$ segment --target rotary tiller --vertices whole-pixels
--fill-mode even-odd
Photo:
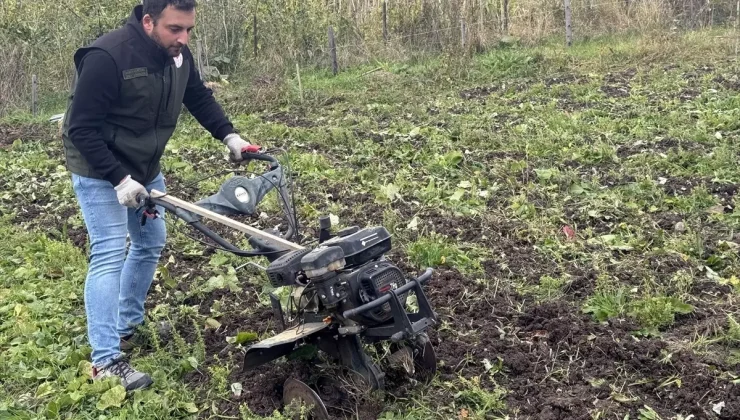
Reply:
[[[289,191],[289,183],[283,167],[275,157],[253,146],[243,152],[244,161],[264,161],[268,164],[265,173],[250,177],[235,175],[224,182],[217,193],[193,204],[154,190],[143,206],[142,223],[158,215],[156,206],[161,206],[199,231],[216,243],[215,247],[245,257],[267,257],[266,275],[274,288],[291,288],[285,311],[279,298],[271,292],[270,297],[279,330],[277,334],[249,347],[244,355],[243,370],[251,370],[311,345],[349,371],[352,377],[371,390],[384,389],[384,372],[365,350],[366,345],[388,344],[388,357],[393,364],[402,366],[407,373],[429,381],[436,371],[436,355],[425,331],[436,324],[437,316],[431,307],[422,287],[432,276],[432,269],[428,268],[418,277],[408,276],[384,255],[391,249],[391,236],[384,227],[350,227],[333,233],[328,216],[320,218],[318,236],[311,247],[292,242],[298,235],[297,220]],[[284,233],[277,229],[261,230],[241,223],[228,216],[255,215],[259,202],[272,190],[276,191],[288,223]],[[294,378],[288,378],[283,387],[283,403],[288,404],[295,400],[310,407],[313,418],[330,418],[322,398],[323,385],[310,386]],[[251,250],[240,249],[203,225],[203,217],[248,234]],[[412,293],[415,297],[418,310],[409,312],[407,302]]]

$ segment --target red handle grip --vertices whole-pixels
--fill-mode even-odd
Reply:
[[[257,153],[261,150],[261,146],[257,145],[254,145],[250,144],[251,145],[244,146],[241,151],[243,152],[252,153]]]

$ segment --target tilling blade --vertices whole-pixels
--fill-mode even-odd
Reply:
[[[430,341],[427,339],[424,344],[419,346],[414,349],[414,360],[416,368],[416,372],[423,378],[422,380],[426,382],[430,381],[436,373],[437,363],[436,355],[433,347]]]
[[[330,418],[324,403],[314,390],[304,383],[298,380],[289,377],[284,384],[283,395],[283,402],[287,407],[293,400],[306,405],[306,407],[310,409],[310,417],[308,418],[319,420],[329,420]]]
[[[397,367],[401,367],[405,370],[408,375],[414,375],[415,369],[412,351],[408,346],[404,346],[397,351],[391,354],[388,358],[391,366]]]

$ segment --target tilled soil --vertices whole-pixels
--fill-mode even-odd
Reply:
[[[418,215],[427,230],[443,233],[456,240],[489,247],[502,260],[488,259],[482,263],[487,277],[498,281],[483,283],[452,268],[439,268],[426,288],[431,303],[440,316],[440,325],[430,334],[438,359],[438,383],[421,388],[395,372],[388,372],[388,392],[372,394],[346,386],[337,399],[328,403],[332,418],[375,419],[392,401],[416,396],[421,389],[430,401],[455,401],[455,390],[440,384],[477,378],[483,391],[505,390],[506,413],[524,419],[590,419],[597,411],[606,417],[637,418],[646,406],[668,419],[677,413],[703,418],[731,419],[740,408],[740,392],[720,373],[734,371],[725,361],[703,357],[675,343],[722,322],[708,305],[699,305],[692,315],[677,316],[674,333],[658,339],[633,335],[639,326],[622,318],[601,324],[581,312],[581,301],[593,293],[598,272],[550,261],[537,252],[523,225],[513,221],[493,222],[491,218],[453,216],[436,209],[414,209],[402,206],[396,210],[403,221]],[[300,360],[277,360],[250,372],[241,372],[243,350],[225,340],[243,330],[269,336],[276,326],[271,310],[257,301],[259,287],[241,278],[239,294],[219,291],[187,299],[186,305],[195,305],[205,317],[216,304],[221,305],[220,328],[204,330],[206,360],[203,368],[184,377],[195,388],[210,381],[207,366],[237,365],[228,378],[228,384],[239,382],[245,391],[239,396],[230,393],[216,405],[219,413],[225,416],[238,416],[242,403],[257,415],[267,416],[282,408],[283,382],[291,377],[313,384],[322,373],[336,375],[336,368]],[[679,270],[690,270],[692,266],[675,255],[653,256],[618,279],[625,284],[638,286],[643,275],[654,275],[659,282],[666,282]],[[542,275],[558,276],[565,273],[571,276],[557,301],[538,302],[516,292],[508,282],[519,279],[535,285]],[[382,210],[368,193],[353,196],[358,204],[364,205],[362,215],[349,208],[339,217],[363,225],[381,223]],[[691,293],[698,296],[704,293],[729,294],[729,285],[719,290],[708,290],[717,283],[697,284]],[[681,218],[676,214],[655,215],[656,224],[670,230]],[[173,276],[186,271],[201,272],[198,260],[181,260]],[[402,253],[394,251],[391,256],[404,270],[415,272]],[[590,220],[592,226],[607,233],[612,221]],[[188,343],[197,340],[196,332],[188,326],[181,331]],[[711,411],[714,404],[725,402],[720,416]],[[329,188],[329,196],[340,193]],[[621,272],[616,265],[608,271]],[[332,200],[318,195],[315,200]]]
[[[565,299],[534,304],[523,296],[504,287],[496,289],[465,276],[453,269],[441,269],[436,272],[426,289],[431,303],[440,318],[440,326],[430,334],[438,359],[438,377],[441,382],[453,383],[459,378],[479,378],[481,388],[490,392],[503,387],[507,392],[504,397],[509,414],[528,419],[590,419],[593,412],[600,410],[608,417],[637,418],[646,405],[666,419],[676,413],[703,418],[732,419],[740,408],[740,392],[726,379],[721,378],[719,373],[733,370],[721,361],[707,360],[690,351],[676,348],[667,339],[639,338],[631,334],[639,327],[622,319],[598,324]],[[242,384],[244,391],[238,398],[232,394],[217,405],[221,415],[239,415],[239,405],[245,404],[257,415],[269,415],[280,409],[283,383],[289,376],[312,384],[326,368],[309,361],[274,361],[251,372],[233,371],[228,379]],[[204,332],[207,365],[223,364],[226,359],[241,366],[242,352],[226,342],[226,337],[241,331],[265,332],[275,327],[271,310],[257,304],[252,285],[246,284],[243,297],[238,306],[221,308],[231,315],[221,317],[222,327]],[[371,394],[344,389],[345,401],[329,404],[333,418],[375,419],[389,401],[412,396],[419,388],[402,377],[389,375],[387,394]],[[449,388],[436,384],[423,388],[432,401],[451,401],[456,397]],[[229,302],[225,293],[215,292],[206,297],[187,302],[198,305],[205,316],[215,301]],[[699,312],[676,320],[687,329],[710,321]],[[566,288],[580,289],[578,284],[593,282],[593,273],[583,273]],[[185,380],[194,385],[209,380],[206,373],[190,373]],[[720,416],[711,412],[712,405],[722,401],[726,404]],[[195,340],[193,329],[183,328],[186,340]],[[499,363],[502,368],[486,369]]]
[[[27,141],[43,141],[55,133],[55,126],[51,124],[42,124],[38,123],[34,124],[4,124],[0,124],[0,147],[8,147],[13,144],[16,140]]]
[[[243,293],[238,293],[238,299],[230,292],[217,290],[205,296],[189,298],[185,304],[196,305],[203,316],[209,316],[210,309],[217,303],[221,306],[221,311],[229,315],[218,318],[221,325],[218,329],[208,329],[202,333],[205,346],[206,360],[202,369],[187,374],[184,380],[195,387],[211,380],[206,367],[217,367],[228,363],[236,367],[228,377],[229,384],[237,382],[243,386],[243,393],[237,396],[232,394],[217,405],[221,415],[239,415],[239,406],[245,403],[254,414],[268,416],[284,408],[282,402],[283,384],[289,378],[295,378],[312,385],[329,377],[347,377],[346,373],[339,372],[334,365],[315,366],[323,360],[312,358],[305,360],[277,360],[248,371],[242,371],[243,351],[238,346],[228,343],[226,339],[240,332],[254,332],[262,336],[276,330],[277,325],[271,309],[260,304],[256,298],[258,290],[252,284],[242,283]],[[358,389],[332,387],[328,401],[324,393],[325,402],[332,418],[375,418],[384,408],[382,401],[377,395]],[[197,332],[185,321],[178,327],[183,338],[188,342],[195,342],[198,338]]]
[[[417,385],[396,372],[388,371],[386,394],[348,387],[337,393],[344,397],[328,401],[332,418],[374,419],[397,399],[420,398],[443,410],[458,399],[462,390],[454,385],[462,378],[478,383],[483,391],[504,390],[505,411],[490,410],[490,415],[506,414],[519,419],[591,419],[599,412],[602,418],[638,418],[648,407],[664,418],[693,415],[697,419],[740,419],[740,391],[726,372],[740,373],[724,358],[689,350],[687,342],[702,334],[712,335],[726,324],[726,316],[712,302],[733,292],[730,286],[711,281],[695,281],[688,292],[698,299],[690,315],[676,315],[675,324],[659,338],[634,334],[641,326],[620,317],[601,324],[582,311],[583,300],[593,294],[600,271],[568,260],[553,261],[542,253],[522,222],[496,219],[493,215],[455,216],[438,209],[407,206],[391,208],[404,223],[416,216],[423,222],[407,235],[410,241],[430,232],[441,233],[460,244],[474,244],[490,251],[482,263],[484,280],[443,265],[425,288],[440,323],[429,333],[438,358],[438,381],[428,386]],[[340,378],[342,372],[312,360],[277,360],[248,373],[240,371],[244,349],[226,340],[240,332],[253,332],[264,338],[273,334],[276,326],[271,309],[257,299],[262,292],[254,274],[239,274],[239,292],[221,290],[189,296],[181,304],[198,308],[200,317],[217,317],[220,327],[197,330],[190,319],[174,325],[188,344],[203,339],[206,360],[198,370],[184,375],[185,382],[210,394],[214,385],[209,368],[236,366],[227,377],[226,386],[238,382],[244,389],[238,397],[224,388],[214,404],[223,418],[236,418],[243,403],[256,415],[269,415],[282,408],[283,383],[289,376],[311,383],[321,374]],[[674,254],[647,255],[639,260],[616,253],[601,268],[625,286],[638,287],[649,277],[672,292],[672,277],[679,271],[692,272],[696,265]],[[362,226],[381,224],[388,207],[378,204],[371,193],[343,191],[344,185],[326,185],[323,192],[302,191],[304,201],[319,206],[351,197],[353,205],[341,207],[339,217],[345,222]],[[687,196],[700,186],[719,199],[728,213],[739,184],[720,184],[708,178],[669,176],[656,180],[667,197]],[[643,154],[711,153],[712,147],[696,142],[666,137],[652,141],[631,142],[615,149],[616,156],[626,161]],[[563,219],[578,229],[590,228],[597,235],[610,233],[621,220],[632,219],[631,214],[590,213],[578,203],[563,206]],[[635,111],[617,99],[630,97],[637,72],[633,69],[606,75],[600,92],[615,100],[613,110],[628,115]],[[500,92],[521,91],[533,83],[524,80],[511,86],[488,85],[458,92],[461,98],[470,101],[446,110],[453,114],[469,114],[473,106]],[[208,253],[204,256],[179,255],[169,270],[172,278],[209,276]],[[516,287],[536,285],[543,276],[568,276],[558,300],[536,300]],[[0,147],[10,147],[16,139],[46,139],[49,127],[0,125]],[[43,218],[47,200],[43,198],[24,202],[17,222],[41,221],[40,230],[51,228],[52,218]],[[645,216],[643,222],[654,230],[677,231],[686,218],[677,212],[667,211]],[[310,128],[316,125],[304,112],[264,114],[263,121],[283,124],[292,128]],[[611,175],[612,166],[583,167],[579,174],[600,173],[605,188],[637,182],[633,175]],[[484,164],[494,161],[525,159],[521,151],[484,151],[469,157]],[[172,173],[167,188],[180,198],[192,201],[202,197]],[[714,69],[702,67],[686,75],[689,86],[679,93],[681,100],[690,100],[702,93],[692,82]],[[717,239],[732,237],[710,225],[702,235],[703,258],[709,258]],[[496,129],[522,123],[522,116],[493,113],[486,124]],[[558,98],[558,106],[567,112],[589,107],[565,91]],[[583,76],[546,78],[547,88],[588,82]],[[86,246],[87,237],[83,227],[67,229],[68,238],[78,247]],[[357,129],[354,135],[381,143],[391,140],[387,134]],[[410,274],[417,271],[396,248],[389,256]],[[538,178],[530,164],[515,179],[524,186]],[[719,76],[712,82],[728,90],[739,86],[735,78]],[[153,292],[147,307],[173,302],[159,292]],[[233,241],[241,235],[217,226],[215,230]],[[208,156],[193,166],[198,173],[208,170]],[[72,213],[65,208],[54,221],[65,221]],[[390,118],[383,117],[377,121],[379,130],[389,125]],[[177,282],[179,292],[191,292],[186,282]],[[326,148],[307,140],[305,150]],[[263,227],[272,226],[281,220],[259,220]],[[547,103],[552,98],[532,97],[532,103]],[[547,199],[532,192],[529,197],[534,203]],[[480,401],[466,400],[466,404],[481,410]],[[178,251],[166,248],[162,261]],[[491,214],[495,209],[495,199],[491,198]],[[721,411],[712,409],[723,402]],[[517,97],[510,104],[522,104]],[[441,111],[429,108],[432,115]]]
[[[716,371],[729,371],[731,366],[709,364],[690,351],[670,351],[668,342],[658,339],[637,339],[630,333],[638,328],[631,323],[617,321],[599,325],[565,301],[550,302],[528,306],[521,312],[517,309],[524,299],[515,293],[493,291],[451,270],[439,274],[429,285],[429,293],[435,307],[450,326],[433,336],[437,354],[443,363],[441,377],[452,381],[457,375],[487,378],[482,360],[503,360],[503,371],[490,376],[496,381],[482,381],[490,389],[501,386],[508,390],[507,403],[509,408],[524,418],[561,419],[588,419],[592,410],[601,409],[612,415],[636,417],[643,406],[647,405],[662,415],[669,416],[673,413],[692,414],[698,418],[712,418],[709,412],[710,402],[724,401],[727,410],[719,418],[732,418],[740,407],[740,394],[728,381],[720,379]],[[675,375],[682,378],[682,387],[664,384]]]

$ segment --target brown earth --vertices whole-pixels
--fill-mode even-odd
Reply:
[[[570,261],[552,261],[539,251],[524,224],[512,220],[500,221],[489,215],[479,217],[450,215],[438,209],[391,205],[402,222],[418,215],[427,231],[442,233],[461,244],[472,243],[488,249],[490,255],[483,263],[485,282],[450,267],[440,267],[426,288],[431,303],[440,316],[440,326],[429,333],[437,355],[439,382],[424,388],[424,399],[442,410],[452,402],[482,410],[480,399],[462,400],[454,384],[461,378],[478,380],[483,391],[505,390],[506,413],[521,419],[590,419],[599,410],[604,418],[638,418],[647,405],[666,419],[678,414],[704,419],[732,419],[740,412],[740,392],[724,372],[738,372],[737,366],[687,349],[684,342],[722,327],[724,319],[713,303],[732,292],[730,286],[704,280],[693,283],[690,292],[701,299],[692,315],[678,315],[670,333],[660,338],[635,335],[640,326],[619,317],[603,324],[582,313],[582,300],[592,294],[599,274],[596,269]],[[206,360],[198,370],[184,374],[184,382],[210,392],[213,379],[208,368],[242,365],[242,349],[226,341],[241,331],[270,336],[275,327],[272,311],[257,300],[262,289],[254,272],[239,272],[239,290],[235,293],[223,290],[189,296],[182,304],[198,308],[200,316],[218,318],[219,328],[196,327],[188,317],[174,326],[187,343],[197,343],[202,335]],[[223,396],[215,403],[224,418],[238,417],[240,403],[259,415],[268,415],[281,408],[282,383],[291,376],[311,383],[319,373],[336,375],[338,370],[299,360],[273,362],[253,372],[230,371],[226,386],[239,381],[245,391],[239,396],[218,388]],[[344,402],[332,401],[332,418],[375,419],[387,404],[399,399],[417,397],[421,388],[401,376],[391,375],[386,395],[344,389]],[[617,255],[602,268],[626,285],[639,286],[648,275],[664,286],[676,272],[694,270],[695,266],[674,255],[651,255],[627,271],[621,268],[635,262]],[[362,226],[381,223],[387,208],[376,203],[372,193],[351,193],[352,205],[344,206],[339,216],[350,223]],[[699,185],[730,203],[739,186],[714,184],[705,179],[672,177],[662,185],[668,195],[686,195]],[[515,282],[535,284],[545,275],[554,276],[570,275],[562,289],[563,299],[539,302],[516,291]],[[666,138],[649,144],[621,147],[617,157],[626,158],[641,153],[664,153],[677,150],[710,151],[703,145]],[[168,247],[163,256],[178,255],[169,272],[173,278],[208,276],[208,256],[188,256]],[[624,215],[590,217],[575,206],[565,208],[565,218],[600,234],[611,231],[616,219],[625,219]],[[612,97],[629,96],[635,70],[606,75],[602,91]],[[11,145],[15,138],[42,138],[45,128],[0,126],[0,147]],[[347,199],[348,193],[337,186],[327,186],[325,193],[302,192],[304,200],[315,205]],[[313,127],[305,115],[265,114],[262,119],[296,127]],[[18,221],[27,223],[41,217],[48,201],[24,202]],[[683,216],[667,212],[654,215],[647,221],[662,230],[674,229]],[[167,184],[182,199],[193,200],[201,197],[174,175]],[[484,86],[459,92],[463,99],[482,99],[504,88]],[[474,157],[485,163],[502,159],[523,159],[522,152],[492,152]],[[520,123],[517,115],[501,114],[492,118],[492,128]],[[574,111],[584,106],[566,94],[558,98],[561,109]],[[404,254],[396,250],[390,256],[406,271],[416,271]],[[67,236],[79,247],[86,242],[83,228],[70,229]],[[579,77],[546,79],[546,87],[583,82]],[[172,303],[169,296],[155,291],[147,304],[150,308],[159,303]],[[606,178],[604,185],[610,187],[635,182],[635,178]],[[529,166],[517,179],[522,183],[534,181],[537,175]],[[384,136],[357,130],[356,135],[379,142],[388,140]],[[736,81],[717,78],[714,82],[726,88],[736,88]],[[696,79],[713,69],[698,68],[686,77]],[[188,282],[179,282],[176,289],[184,293],[194,292]],[[239,239],[238,233],[216,229],[229,239]],[[712,411],[713,404],[725,402],[720,416]],[[453,113],[469,112],[464,106],[448,110]],[[377,125],[381,129],[391,122],[384,117]],[[721,236],[712,230],[707,236],[715,239]],[[159,278],[154,285],[165,289]],[[198,172],[209,168],[202,162]],[[267,227],[277,220],[261,222]],[[217,306],[221,316],[211,313]],[[305,226],[316,221],[300,221]],[[307,237],[316,233],[306,229]]]
[[[654,338],[636,338],[630,333],[638,327],[622,319],[599,325],[565,300],[520,306],[527,300],[515,292],[504,289],[495,290],[465,277],[453,269],[444,269],[437,272],[427,288],[428,296],[446,327],[430,333],[439,363],[439,379],[453,383],[460,377],[480,379],[482,389],[492,391],[500,387],[508,391],[505,397],[509,412],[528,419],[590,419],[594,410],[602,410],[607,418],[615,416],[636,418],[646,404],[663,417],[679,413],[700,418],[730,419],[740,408],[740,394],[729,382],[718,377],[717,371],[730,371],[731,367],[716,362],[712,363],[689,351],[671,349],[666,341]],[[255,373],[244,373],[236,369],[228,380],[239,381],[246,392],[239,397],[231,396],[218,404],[221,415],[238,415],[238,404],[246,403],[255,414],[268,415],[281,408],[280,397],[284,380],[293,377],[310,382],[321,369],[308,363],[291,361],[270,363]],[[273,326],[270,310],[262,308],[252,312],[257,302],[246,300],[229,312],[231,316],[223,317],[220,331],[206,330],[205,337],[207,365],[221,363],[227,358],[238,364],[241,354],[225,342],[225,337],[240,331],[264,332]],[[333,409],[333,416],[372,419],[382,411],[384,403],[381,395],[359,395],[348,392],[349,401]],[[389,400],[408,397],[416,388],[398,377],[386,396]],[[425,389],[430,401],[452,401],[455,397],[448,388],[436,385]],[[203,300],[188,302],[199,306],[205,316],[212,303],[227,296],[217,292]],[[195,385],[208,380],[196,372],[186,375],[186,381]],[[711,416],[711,406],[720,401],[726,402],[722,416]],[[485,360],[496,366],[501,360],[501,369],[487,370]],[[593,275],[585,275],[578,282],[589,283]],[[671,381],[676,375],[681,378],[681,385]],[[194,335],[186,335],[186,340],[195,339]]]
[[[581,301],[593,293],[598,273],[589,268],[579,268],[574,263],[556,264],[538,253],[522,225],[511,221],[498,224],[487,218],[453,216],[436,209],[393,206],[401,221],[417,215],[428,231],[443,233],[456,240],[488,247],[500,258],[483,261],[486,277],[499,280],[488,286],[449,267],[440,268],[425,290],[444,327],[430,333],[437,354],[439,379],[453,384],[460,378],[479,379],[482,390],[505,389],[506,412],[523,419],[590,419],[597,410],[606,418],[637,418],[646,405],[665,418],[679,413],[700,418],[730,419],[740,408],[740,392],[719,373],[734,371],[725,361],[712,359],[674,345],[674,340],[690,338],[694,333],[715,328],[722,321],[712,314],[711,304],[699,304],[694,314],[677,316],[675,327],[681,336],[643,337],[632,335],[640,326],[620,318],[601,324],[581,312]],[[222,365],[226,362],[239,367],[242,353],[225,339],[241,330],[266,334],[275,326],[271,310],[257,303],[258,286],[242,280],[240,293],[215,292],[188,300],[187,305],[197,305],[204,317],[217,300],[222,307],[221,328],[204,330],[206,367]],[[272,362],[254,373],[234,369],[227,381],[241,383],[245,392],[239,397],[230,394],[217,404],[221,416],[239,416],[239,404],[246,404],[255,414],[268,415],[281,408],[282,383],[291,376],[312,384],[327,367],[297,360]],[[375,419],[387,404],[415,395],[419,388],[402,376],[390,376],[386,394],[368,394],[345,388],[345,401],[329,403],[333,418]],[[639,285],[645,275],[654,275],[659,283],[666,283],[678,270],[691,270],[692,266],[675,255],[651,256],[642,266],[627,274],[617,265],[604,267],[626,284]],[[563,287],[563,299],[537,303],[515,291],[508,282],[519,280],[535,285],[542,275],[556,276],[570,274],[570,279]],[[382,222],[383,209],[369,193],[351,195],[357,206],[345,208],[339,216],[349,224],[368,225]],[[455,401],[455,390],[438,384],[425,387],[426,398],[433,403]],[[344,192],[330,186],[325,193],[304,197],[311,202],[338,201]],[[669,230],[681,219],[679,215],[668,213],[653,216],[655,225]],[[728,286],[713,292],[714,283],[696,284],[692,294],[729,293]],[[184,378],[194,386],[210,381],[205,368]],[[585,223],[607,233],[612,221],[589,219]],[[390,253],[403,269],[414,271],[401,252]],[[187,342],[198,339],[192,328],[182,328]],[[722,401],[726,404],[720,416],[712,413],[712,405]],[[718,188],[717,193],[733,195],[733,188]],[[183,263],[195,271],[198,260]],[[568,217],[580,217],[574,207]],[[475,409],[476,400],[465,402]]]
[[[16,140],[27,141],[42,141],[48,139],[55,131],[56,126],[50,123],[46,124],[37,123],[31,124],[12,124],[0,123],[0,147],[8,147],[13,144]]]
[[[289,127],[296,127],[307,128],[312,127],[316,124],[303,117],[296,115],[284,112],[277,112],[273,113],[268,113],[262,116],[263,121],[268,122],[276,123],[280,123],[285,125]]]

